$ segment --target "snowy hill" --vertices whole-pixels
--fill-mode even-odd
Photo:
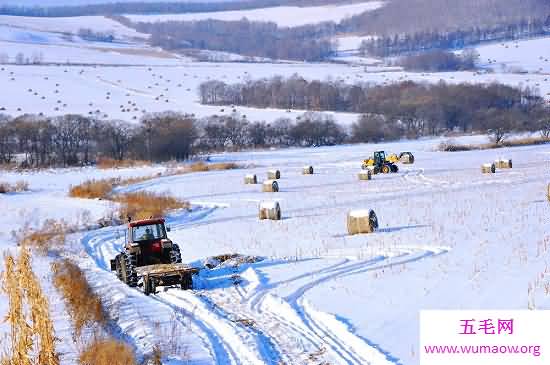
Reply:
[[[285,6],[247,10],[181,14],[145,15],[126,15],[131,21],[142,22],[177,21],[186,21],[212,19],[227,21],[236,21],[246,18],[251,21],[268,21],[277,23],[280,26],[286,26],[290,27],[308,24],[313,24],[326,21],[332,21],[337,23],[343,19],[361,13],[377,9],[383,6],[385,2],[379,1],[372,1],[368,2],[340,5],[330,5],[305,7]]]

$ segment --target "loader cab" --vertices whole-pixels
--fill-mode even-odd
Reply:
[[[385,152],[383,151],[375,151],[374,154],[374,163],[376,166],[380,166],[384,164],[385,164],[386,160]]]

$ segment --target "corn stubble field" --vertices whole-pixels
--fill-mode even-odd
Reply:
[[[111,168],[66,169],[4,174],[5,183],[27,180],[29,190],[4,194],[1,206],[13,212],[13,222],[4,222],[3,233],[20,226],[15,235],[2,234],[11,256],[4,258],[5,296],[12,298],[14,289],[34,294],[21,295],[22,300],[39,300],[55,331],[55,339],[73,338],[75,342],[42,338],[39,331],[33,331],[34,347],[25,344],[30,334],[17,330],[16,342],[4,341],[5,354],[22,345],[34,356],[40,356],[41,346],[54,346],[57,354],[50,363],[106,363],[105,354],[118,354],[121,364],[141,362],[172,364],[198,363],[213,364],[418,364],[418,310],[423,309],[486,308],[549,309],[550,273],[547,262],[550,245],[550,204],[547,199],[549,154],[544,145],[457,152],[438,152],[440,139],[409,142],[222,154],[210,156],[215,165],[168,166],[152,165]],[[120,249],[124,237],[123,226],[97,226],[98,220],[126,215],[127,204],[137,196],[150,198],[140,206],[150,207],[160,197],[179,202],[166,212],[171,238],[180,245],[184,262],[202,268],[191,291],[162,287],[151,297],[123,285],[109,269],[109,262]],[[402,165],[398,174],[376,174],[369,180],[358,179],[361,161],[375,149],[414,152],[415,164]],[[349,212],[375,210],[380,226],[373,233],[349,235],[346,221]],[[15,325],[48,326],[19,311],[0,327],[9,339]],[[513,168],[497,168],[495,173],[482,174],[481,164],[512,159]],[[279,170],[278,192],[263,192],[262,182],[274,177],[274,169]],[[13,248],[15,243],[32,248],[33,261],[21,272],[17,267],[30,260],[29,250],[17,254]],[[0,309],[12,312],[19,306],[10,298]],[[467,144],[483,138],[462,137],[457,142]],[[246,175],[256,175],[256,184],[243,181]],[[265,219],[259,219],[260,205],[266,209]],[[65,208],[51,210],[52,200]],[[311,166],[314,174],[304,174],[304,166]],[[207,257],[237,253],[245,256],[226,255],[214,260]],[[40,278],[41,292],[33,282],[33,278]]]

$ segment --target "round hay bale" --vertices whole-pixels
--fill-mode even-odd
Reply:
[[[376,215],[373,210],[353,210],[348,213],[347,218],[347,224],[348,234],[351,235],[366,233],[371,233],[375,231],[378,227],[378,220]]]
[[[267,180],[263,182],[262,187],[262,191],[265,192],[278,192],[279,190],[279,186],[276,180]]]
[[[406,164],[413,164],[415,159],[414,160],[414,155],[410,152],[403,152],[402,154],[401,152],[399,159],[401,163]]]
[[[481,166],[481,172],[484,173],[495,173],[496,171],[496,166],[493,162],[492,164],[486,163]]]
[[[510,159],[500,159],[495,161],[495,164],[497,168],[504,169],[512,168],[512,160]]]
[[[360,180],[371,180],[372,178],[372,173],[370,169],[366,169],[368,170],[361,170],[358,174],[359,181]]]
[[[314,174],[314,171],[313,166],[304,166],[302,170],[302,174],[305,175],[310,175]]]
[[[281,174],[279,170],[275,169],[271,170],[270,169],[267,173],[267,178],[273,180],[279,179],[281,178]]]
[[[246,176],[245,174],[244,183],[247,184],[257,184],[257,176],[254,174],[247,174]]]
[[[259,208],[259,219],[262,220],[266,219],[273,220],[281,220],[281,209],[279,203],[275,201],[267,201],[265,202],[261,202]]]
[[[547,198],[550,203],[550,182],[547,187]]]

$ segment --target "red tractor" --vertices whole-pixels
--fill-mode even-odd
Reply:
[[[111,270],[116,272],[119,279],[131,287],[143,285],[145,294],[155,293],[155,289],[159,285],[167,286],[174,285],[180,285],[182,289],[192,289],[192,275],[199,271],[181,263],[182,261],[179,246],[167,238],[167,229],[165,225],[165,220],[161,218],[129,222],[125,236],[124,250],[117,255],[111,262]]]

